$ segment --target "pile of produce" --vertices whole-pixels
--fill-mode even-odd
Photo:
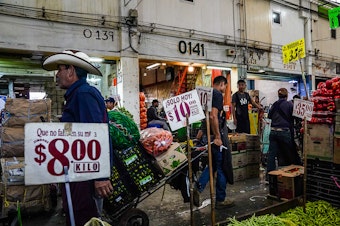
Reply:
[[[147,128],[141,131],[140,136],[140,141],[143,146],[148,153],[154,156],[157,156],[166,151],[167,151],[173,140],[173,137],[170,131],[167,131],[163,129],[154,127],[150,127],[152,128]]]
[[[116,149],[125,149],[137,143],[140,137],[140,134],[137,126],[135,122],[130,117],[123,113],[119,111],[110,111],[108,112],[109,120],[109,131],[113,146]]]
[[[306,212],[305,214],[302,207],[297,207],[282,213],[278,216],[272,215],[253,216],[246,220],[238,221],[234,218],[229,218],[230,223],[227,225],[232,226],[259,226],[266,225],[299,226],[317,226],[336,225],[340,225],[340,210],[333,207],[328,202],[320,200],[321,201],[309,202],[306,203]]]
[[[317,89],[312,93],[312,97],[311,99],[314,103],[313,116],[310,122],[311,123],[322,123],[333,124],[334,120],[334,113],[336,110],[334,99],[339,99],[340,95],[340,77],[337,77],[330,79],[325,82],[321,82],[317,85]]]
[[[140,103],[140,127],[142,130],[146,128],[147,126],[147,110],[145,102],[145,94],[142,92],[139,93]]]

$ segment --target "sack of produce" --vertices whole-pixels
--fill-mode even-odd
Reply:
[[[1,157],[23,157],[24,155],[24,137],[25,133],[24,131],[24,127],[2,127],[1,132]]]
[[[124,149],[129,147],[137,143],[140,137],[140,134],[137,126],[135,122],[129,117],[123,113],[122,113],[118,111],[110,111],[108,112],[109,122],[109,131],[111,138],[113,146],[116,149]]]
[[[5,104],[5,112],[3,122],[4,126],[11,127],[23,127],[26,122],[41,122],[41,116],[46,122],[50,121],[51,115],[51,99],[33,100],[18,98],[14,99],[8,98]]]
[[[141,143],[148,153],[154,156],[157,156],[166,151],[172,143],[173,142],[173,138],[172,133],[168,131],[160,128],[152,127],[151,128],[147,128],[143,130],[142,130],[140,135],[141,137],[140,141]]]

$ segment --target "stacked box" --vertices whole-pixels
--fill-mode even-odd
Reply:
[[[333,157],[333,162],[337,164],[340,164],[340,136],[334,136],[334,142]]]
[[[1,156],[4,157],[11,157],[15,156],[20,157],[24,156],[24,127],[1,127]]]
[[[233,168],[243,167],[247,165],[247,154],[246,150],[243,150],[239,151],[235,151],[231,152],[232,154],[232,164]]]
[[[324,124],[308,124],[307,127],[307,144],[306,149],[308,158],[319,158],[320,160],[329,161],[333,161],[333,144],[334,146],[333,137],[333,127],[332,125]]]
[[[260,137],[261,136],[257,135],[248,134],[247,133],[246,138],[247,149],[252,150],[256,150],[260,149],[261,146]]]
[[[259,170],[260,168],[260,164],[256,163],[254,164],[247,164],[246,169],[246,177],[247,179],[254,178],[259,178],[260,174]]]
[[[290,165],[282,168],[278,170],[272,171],[268,173],[269,177],[269,191],[270,195],[285,199],[292,199],[299,196],[303,194],[303,180],[304,170],[303,166],[294,165]]]
[[[238,181],[242,181],[246,179],[247,175],[247,168],[246,166],[243,166],[239,167],[233,168],[234,181],[236,182]]]
[[[7,98],[5,105],[4,113],[2,116],[1,141],[1,169],[2,171],[1,194],[3,198],[2,203],[2,214],[7,215],[8,211],[16,211],[18,200],[22,210],[27,212],[48,211],[51,207],[50,192],[49,185],[29,186],[24,186],[24,138],[25,134],[24,129],[25,124],[29,122],[35,122],[50,121],[51,117],[51,99],[37,100],[31,100],[18,98],[16,99]]]
[[[10,127],[24,127],[26,122],[42,122],[41,117],[46,121],[50,121],[51,115],[51,99],[37,100],[31,100],[18,98],[16,99],[7,98],[5,106],[5,117],[3,120],[3,126]]]
[[[8,186],[13,185],[23,185],[24,183],[24,176],[25,170],[24,172],[25,167],[24,158],[22,157],[15,157],[11,158],[1,158],[2,181],[2,182]]]
[[[13,212],[17,211],[17,201],[19,201],[21,210],[30,213],[35,213],[43,211],[49,211],[51,207],[50,193],[50,189],[49,185],[33,185],[29,186],[17,185],[6,185],[5,183],[1,183],[2,191],[3,202],[2,211],[3,216],[8,214],[8,212]]]
[[[229,136],[232,149],[232,159],[234,174],[234,181],[238,181],[246,179],[259,177],[261,151],[260,146],[261,148],[260,138],[258,135],[244,134],[240,134]]]

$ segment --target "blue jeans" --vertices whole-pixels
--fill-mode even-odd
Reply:
[[[273,131],[273,129],[270,133],[269,140],[270,141],[269,148],[267,163],[267,173],[276,169],[275,158],[276,157],[277,157],[279,165],[289,165],[294,163],[293,148],[291,136],[291,134],[289,130],[285,131]]]
[[[221,153],[219,147],[212,145],[213,159],[214,171],[217,171],[216,188],[216,201],[218,202],[222,202],[225,200],[226,194],[226,187],[227,181],[222,169],[222,165],[223,161],[222,160],[222,151]],[[198,191],[201,193],[203,191],[209,180],[209,167],[207,166],[203,171],[198,181],[199,185]]]

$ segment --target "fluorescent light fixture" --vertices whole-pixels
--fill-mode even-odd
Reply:
[[[223,70],[229,70],[230,72],[231,68],[226,67],[212,66],[207,66],[208,69],[212,69]]]
[[[104,59],[103,58],[95,57],[90,57],[90,62],[95,62],[99,63],[104,61]]]
[[[150,65],[145,68],[148,70],[150,70],[155,68],[161,65],[160,63],[157,63]]]

